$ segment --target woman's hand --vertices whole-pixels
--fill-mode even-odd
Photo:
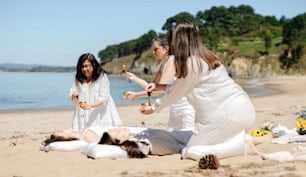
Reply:
[[[136,93],[137,92],[135,92],[128,91],[123,94],[124,99],[131,101],[135,101],[138,97]]]
[[[71,98],[72,102],[74,102],[76,105],[78,102],[78,97],[79,95],[77,91],[75,89],[71,94]]]
[[[146,115],[154,113],[154,109],[153,111],[152,106],[142,106],[142,109],[141,107],[140,112],[143,114],[148,114]]]
[[[93,106],[92,105],[81,102],[79,103],[79,107],[83,109],[88,109],[86,110],[93,108]]]
[[[87,107],[86,103],[82,102],[79,102],[79,107],[83,109],[85,109]]]
[[[78,97],[79,94],[78,93],[76,90],[74,90],[71,95],[73,97]]]
[[[126,78],[128,81],[128,79],[133,80],[135,77],[136,76],[132,73],[127,71],[123,71],[125,72],[122,72],[122,76]]]
[[[146,91],[151,92],[156,88],[156,84],[154,83],[149,83],[146,88]]]

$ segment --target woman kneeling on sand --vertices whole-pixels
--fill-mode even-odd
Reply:
[[[170,50],[175,57],[174,62],[176,74],[177,78],[171,86],[157,83],[149,83],[146,89],[149,92],[167,91],[165,95],[159,99],[155,100],[154,105],[141,108],[141,113],[146,114],[158,113],[164,108],[170,105],[184,96],[193,107],[195,111],[195,124],[194,132],[187,145],[182,151],[183,158],[197,160],[209,153],[213,153],[220,158],[247,154],[252,155],[261,153],[256,148],[251,138],[246,139],[246,133],[253,125],[256,119],[255,110],[247,94],[229,75],[220,58],[204,46],[199,30],[194,24],[187,22],[182,22],[175,25],[170,31]]]

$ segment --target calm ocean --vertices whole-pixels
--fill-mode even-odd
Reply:
[[[73,108],[69,96],[68,96],[70,88],[74,78],[74,73],[27,73],[17,72],[13,73],[7,72],[9,73],[0,73],[0,111],[4,111],[26,109],[31,109],[68,108]],[[123,99],[122,94],[125,91],[139,91],[143,89],[134,83],[130,83],[122,77],[115,77],[109,76],[111,92],[111,94],[117,106],[126,105],[136,105],[147,101],[145,98],[140,99],[135,102],[127,101]],[[259,96],[274,93],[275,90],[263,88],[261,84],[255,80],[251,80],[243,86],[250,96]]]

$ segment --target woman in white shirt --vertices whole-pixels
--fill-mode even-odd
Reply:
[[[189,158],[198,160],[209,152],[218,156],[219,158],[236,155],[242,155],[246,153],[255,154],[259,154],[250,138],[245,141],[245,131],[249,130],[255,121],[255,110],[248,96],[245,92],[228,74],[220,59],[212,52],[204,47],[200,34],[196,26],[188,22],[178,23],[171,31],[171,51],[175,57],[174,61],[177,79],[172,86],[160,85],[151,82],[147,87],[147,91],[162,90],[167,90],[166,94],[160,99],[156,100],[152,106],[148,106],[141,109],[142,114],[150,114],[154,112],[160,112],[162,109],[185,96],[189,102],[195,109],[195,126],[194,133],[182,153],[183,158]]]
[[[174,56],[170,54],[168,39],[167,40],[166,36],[161,35],[153,40],[153,51],[157,58],[161,60],[160,67],[153,81],[154,83],[165,84],[172,84],[175,79]],[[183,97],[176,102],[171,104],[169,113],[168,128],[170,130],[193,130],[194,126],[194,117],[195,112],[193,108],[189,103],[186,98],[187,97]],[[135,82],[141,86],[141,87],[146,88],[148,84],[148,82],[138,77],[132,73],[126,71],[122,73],[127,78]],[[127,91],[125,94],[125,99],[132,101],[136,100],[138,98],[147,96],[147,92],[143,91],[137,92]],[[161,94],[155,92],[154,95]]]
[[[101,66],[96,59],[93,54],[87,53],[80,56],[76,68],[76,72],[75,79],[70,90],[70,96],[75,106],[75,111],[73,120],[72,127],[75,132],[80,131],[87,127],[92,126],[110,127],[114,126],[118,126],[122,124],[122,122],[117,111],[115,104],[110,93],[109,82],[107,75]]]

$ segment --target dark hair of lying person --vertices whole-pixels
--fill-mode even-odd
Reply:
[[[65,137],[52,134],[51,133],[50,137],[45,140],[44,140],[42,144],[45,146],[46,146],[54,142],[64,141],[68,141],[79,140],[79,139],[75,137],[71,137],[67,138]]]
[[[119,146],[124,150],[126,150],[129,157],[134,158],[145,158],[146,156],[141,150],[136,142],[134,141],[127,140],[120,144],[118,140],[112,140],[110,136],[106,131],[102,136],[98,144],[102,144],[115,145]]]

